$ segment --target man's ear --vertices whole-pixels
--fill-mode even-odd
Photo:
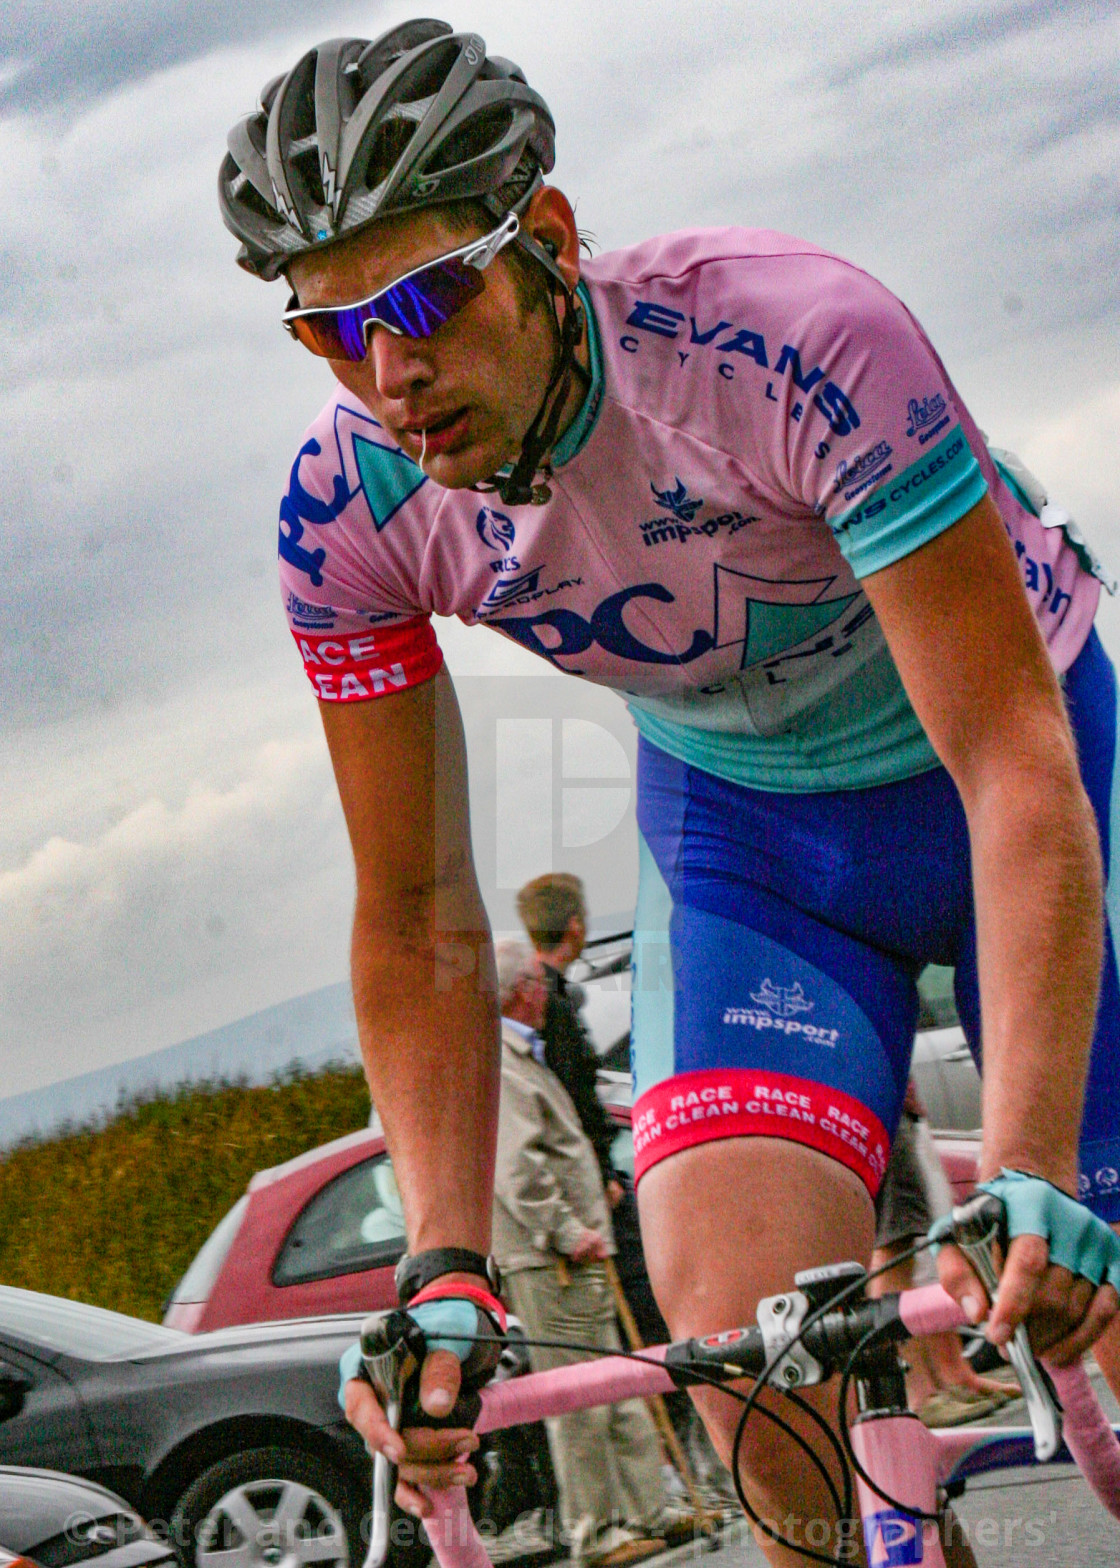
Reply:
[[[544,185],[534,194],[524,216],[523,224],[528,234],[552,256],[570,289],[574,290],[580,276],[579,237],[573,210],[565,195],[556,188]]]

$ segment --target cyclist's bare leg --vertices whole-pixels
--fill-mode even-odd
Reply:
[[[674,1337],[696,1335],[754,1321],[757,1300],[790,1288],[795,1271],[832,1262],[870,1259],[874,1234],[873,1206],[861,1181],[838,1163],[804,1146],[769,1138],[733,1138],[694,1146],[656,1164],[643,1175],[639,1188],[643,1240],[653,1289]],[[738,1456],[747,1494],[759,1514],[810,1547],[828,1530],[826,1552],[837,1544],[835,1511],[823,1482],[806,1457],[768,1421],[750,1421]],[[696,1390],[694,1396],[720,1457],[729,1463],[740,1408],[717,1391]],[[808,1419],[782,1399],[780,1413],[825,1457],[823,1440]],[[758,1542],[772,1564],[790,1568],[806,1560],[764,1538]],[[835,1421],[835,1384],[804,1394],[829,1421]],[[948,1558],[954,1568],[970,1568],[974,1560],[966,1551]],[[834,1482],[840,1481],[829,1453]]]

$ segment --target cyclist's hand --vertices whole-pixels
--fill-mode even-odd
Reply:
[[[434,1428],[410,1427],[399,1433],[390,1428],[372,1387],[364,1377],[355,1377],[346,1380],[343,1392],[345,1413],[372,1453],[381,1453],[399,1469],[395,1498],[400,1508],[420,1518],[430,1517],[432,1504],[424,1489],[474,1485],[478,1475],[468,1460],[479,1441],[470,1428]],[[424,1394],[439,1394],[435,1402],[449,1410],[457,1394],[460,1374],[457,1358],[446,1352],[435,1352],[425,1360],[421,1376],[421,1405],[428,1410]]]
[[[1005,1205],[1010,1242],[995,1302],[988,1317],[987,1338],[996,1345],[1007,1344],[1022,1321],[1029,1326],[1033,1348],[1058,1367],[1079,1360],[1120,1309],[1120,1242],[1107,1225],[1065,1193],[1042,1179],[1006,1170],[980,1187],[998,1196]],[[982,1320],[987,1310],[987,1295],[962,1253],[949,1245],[943,1248],[938,1260],[941,1285],[959,1301],[974,1323]]]
[[[393,1430],[365,1373],[360,1345],[350,1346],[340,1360],[341,1385],[339,1399],[347,1417],[373,1453],[382,1453],[398,1470],[396,1501],[402,1509],[422,1518],[431,1516],[432,1504],[426,1489],[476,1484],[478,1474],[468,1460],[479,1442],[470,1425],[477,1416],[477,1390],[492,1374],[501,1349],[498,1334],[504,1330],[504,1312],[497,1301],[488,1297],[493,1307],[485,1309],[462,1297],[446,1296],[416,1303],[408,1312],[427,1337],[428,1351],[421,1365],[418,1383],[405,1400],[406,1415],[400,1432]],[[426,1425],[423,1415],[441,1425]]]
[[[596,1230],[585,1228],[577,1237],[567,1255],[574,1263],[582,1263],[594,1260],[601,1260],[609,1256],[610,1250],[604,1237]]]

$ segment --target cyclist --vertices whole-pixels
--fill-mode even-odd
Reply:
[[[247,270],[295,290],[284,321],[296,339],[328,361],[338,385],[297,453],[280,513],[281,574],[288,614],[320,707],[357,866],[352,972],[363,1052],[400,1183],[410,1249],[400,1285],[432,1337],[421,1392],[428,1415],[447,1415],[459,1384],[453,1325],[460,1307],[498,1311],[486,1265],[499,1037],[489,937],[471,858],[462,734],[454,693],[429,621],[432,612],[490,625],[560,668],[626,692],[639,732],[640,869],[634,979],[635,1139],[650,1276],[675,1335],[741,1322],[798,1267],[871,1254],[873,1200],[905,1089],[920,966],[956,964],[960,1011],[985,1059],[984,1171],[1007,1202],[1015,1237],[988,1333],[1000,1343],[1025,1316],[1057,1359],[1081,1353],[1117,1312],[1116,1238],[1094,1215],[1120,1219],[1115,956],[1101,916],[1116,708],[1114,677],[1092,626],[1101,572],[1076,532],[1014,462],[990,451],[922,330],[901,304],[854,265],[768,230],[684,231],[583,263],[570,203],[543,181],[555,158],[552,117],[516,67],[438,21],[415,21],[369,42],[337,39],[308,52],[233,130],[219,180],[222,210]],[[373,1446],[403,1459],[401,1499],[425,1514],[423,1485],[470,1476],[467,1431],[388,1433],[369,1388],[351,1379],[346,1410]],[[742,1459],[756,1503],[779,1519],[828,1511],[819,1484],[784,1447],[749,1432]],[[942,1279],[978,1319],[984,1294],[957,1254],[943,1255]],[[728,1415],[702,1400],[716,1444],[728,1458]],[[1097,1352],[1119,1385],[1120,1357],[1111,1338]]]

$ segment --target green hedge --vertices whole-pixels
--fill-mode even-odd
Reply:
[[[68,1128],[49,1140],[24,1142],[0,1158],[0,1283],[77,1299],[158,1322],[164,1301],[207,1236],[244,1190],[253,1174],[367,1124],[369,1093],[359,1068],[342,1067],[311,1074],[292,1072],[263,1087],[229,1082],[187,1085],[176,1091],[121,1103],[111,1119],[99,1126]]]

